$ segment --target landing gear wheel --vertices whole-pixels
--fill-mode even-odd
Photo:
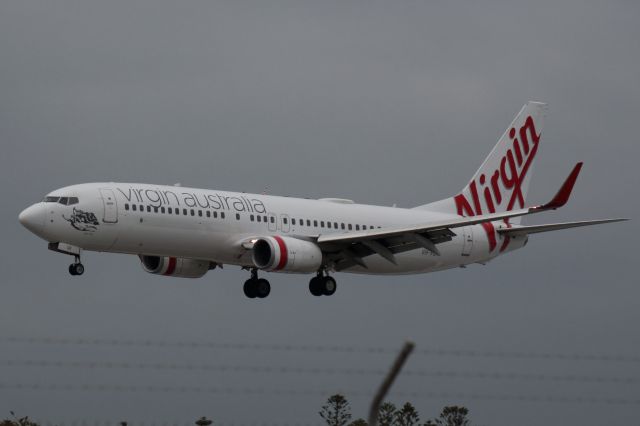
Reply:
[[[333,295],[336,292],[337,286],[335,279],[329,276],[326,276],[321,279],[322,287],[322,294],[329,296]]]
[[[74,265],[75,273],[77,276],[82,275],[84,272],[84,267],[81,263],[77,263]]]
[[[263,278],[261,278],[256,281],[255,285],[256,295],[259,298],[263,298],[267,297],[270,293],[271,289],[269,281]]]
[[[252,299],[257,297],[257,284],[256,286],[257,280],[252,278],[251,278],[247,280],[246,280],[243,287],[244,292],[245,296]]]
[[[78,276],[83,274],[84,272],[84,266],[80,263],[74,263],[69,266],[69,273],[74,276]]]
[[[311,279],[309,283],[309,289],[312,295],[315,296],[321,296],[323,293],[323,288],[322,281],[323,277],[319,276],[316,276]]]

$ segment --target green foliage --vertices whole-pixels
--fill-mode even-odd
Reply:
[[[365,419],[359,418],[348,424],[350,425],[347,426],[368,426],[368,423],[364,420]]]
[[[340,394],[336,394],[329,397],[325,405],[321,409],[319,413],[322,419],[324,419],[328,426],[346,426],[352,416],[350,410],[350,404],[344,396]]]
[[[439,417],[435,421],[436,426],[469,426],[471,421],[467,418],[468,412],[469,412],[467,408],[460,406],[447,406],[443,408],[443,409]]]
[[[395,415],[395,419],[394,426],[416,426],[419,422],[419,415],[417,411],[414,406],[410,402],[406,402],[401,409],[396,411]]]
[[[396,406],[392,403],[388,402],[384,402],[379,408],[378,415],[378,426],[394,426],[396,410]]]
[[[13,420],[9,419],[7,419],[0,421],[0,426],[38,426],[38,424],[30,420],[28,416],[22,417],[23,418],[18,418],[16,417],[14,412],[10,410],[10,414],[13,416]]]

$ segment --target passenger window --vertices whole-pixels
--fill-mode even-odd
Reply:
[[[352,224],[348,224],[348,230],[352,230]]]
[[[238,213],[236,213],[236,219],[239,220],[240,220],[240,214]]]
[[[165,213],[165,208],[163,207],[161,207],[161,213],[165,214],[163,213]]]
[[[261,222],[262,218],[262,217],[258,215],[257,218],[257,222]]]
[[[142,212],[144,211],[144,206],[142,205],[139,206],[139,211]]]
[[[202,210],[198,210],[198,216],[201,217],[202,217]]]
[[[147,212],[151,212],[151,206],[147,206]]]
[[[334,229],[338,229],[339,227],[338,228],[338,223],[336,222],[334,222]]]
[[[253,222],[254,220],[254,216],[252,213],[250,216],[250,221]]]
[[[314,227],[317,227],[318,226],[318,222],[319,221],[315,220],[312,222],[314,223]]]
[[[158,209],[159,210],[157,206],[154,206],[153,209],[154,209],[154,213],[158,213]]]
[[[263,216],[263,220],[266,224],[267,222],[267,216]]]
[[[356,223],[355,229],[358,230],[360,229],[360,226],[357,224]]]
[[[292,225],[296,225],[296,219],[294,218],[292,218]]]
[[[124,206],[126,211],[130,210],[129,209],[129,204],[124,203],[126,204]]]
[[[191,216],[195,216],[195,212],[194,209],[191,209],[190,212]]]
[[[303,219],[299,219],[299,224],[302,226],[304,226],[304,221]]]
[[[179,215],[180,210],[179,208],[175,208],[175,215]]]
[[[220,216],[223,220],[225,218],[225,214],[226,213],[222,212],[221,211]]]
[[[135,211],[136,211],[137,207],[138,206],[134,204],[133,206],[132,204],[132,210]]]
[[[286,217],[282,219],[284,224],[288,224],[287,218]]]
[[[216,218],[217,218],[218,214],[217,211],[214,211],[213,213],[213,217]]]
[[[273,223],[275,223],[275,217],[271,216],[270,218],[270,222]]]
[[[187,215],[188,213],[187,214],[187,209],[183,209],[183,215]]]
[[[307,219],[306,222],[307,226],[311,226],[311,221]]]
[[[172,208],[170,207],[168,207],[167,210],[168,214],[172,214],[173,212]]]
[[[209,218],[211,217],[211,213],[208,209],[206,212],[206,217]]]
[[[345,224],[343,223],[341,223],[341,229],[344,230],[345,228]]]

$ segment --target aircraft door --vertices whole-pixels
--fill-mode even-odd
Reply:
[[[470,256],[471,252],[473,248],[473,226],[467,226],[462,228],[462,232],[463,244],[461,256]]]
[[[117,205],[115,195],[112,189],[106,188],[100,188],[101,199],[102,197],[104,211],[103,212],[103,223],[117,223],[118,219]]]
[[[283,232],[289,232],[290,228],[290,219],[289,215],[285,214],[281,214],[281,228]]]
[[[268,227],[269,231],[275,232],[277,229],[277,218],[275,214],[273,213],[269,213],[268,216]]]

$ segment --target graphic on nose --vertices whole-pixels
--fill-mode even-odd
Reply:
[[[44,226],[44,207],[39,203],[31,206],[22,211],[19,215],[19,220],[22,225],[33,233],[37,234],[43,230]]]

